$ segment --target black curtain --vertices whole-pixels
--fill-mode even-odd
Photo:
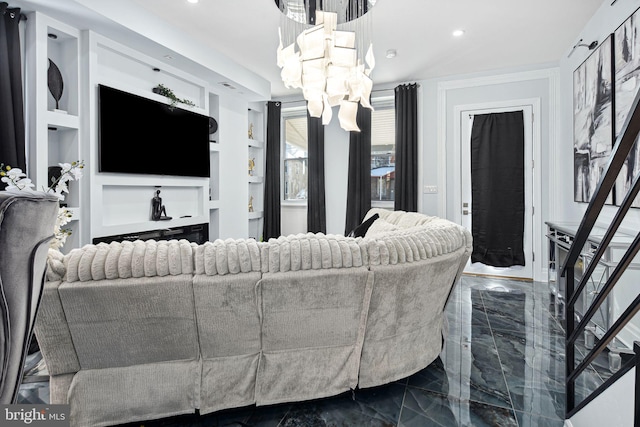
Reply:
[[[309,232],[316,233],[320,232],[326,233],[325,189],[324,156],[324,129],[321,118],[317,118],[311,117],[307,110],[308,136],[308,178],[307,221],[307,228]]]
[[[476,115],[474,119],[471,137],[472,222],[473,249],[471,261],[497,267],[506,267],[525,264],[523,245],[524,227],[524,122],[522,111]]]
[[[263,240],[267,242],[269,238],[278,238],[281,234],[281,215],[280,192],[280,158],[281,136],[281,102],[268,101],[267,106],[267,126],[265,178]]]
[[[361,223],[364,217],[371,207],[371,110],[358,104],[357,121],[358,127],[362,130],[359,132],[350,132],[348,180],[348,186],[345,229],[345,235],[347,235]]]
[[[417,212],[418,184],[418,128],[417,123],[418,119],[417,106],[417,84],[408,84],[395,87],[396,140],[395,181],[394,209],[412,212]]]
[[[0,2],[0,162],[26,171],[25,142],[25,132],[23,106],[21,60],[19,29],[19,23],[21,16],[19,8],[9,8],[7,2]],[[0,189],[5,188],[1,183]]]

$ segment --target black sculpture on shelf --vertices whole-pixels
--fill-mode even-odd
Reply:
[[[173,217],[167,216],[166,209],[164,205],[162,205],[162,199],[159,195],[161,190],[156,190],[156,194],[152,199],[152,203],[151,220],[156,221],[171,220]]]
[[[48,86],[49,90],[53,97],[56,103],[56,110],[59,110],[59,102],[62,96],[63,90],[64,88],[62,75],[59,69],[53,61],[49,58],[48,77]]]

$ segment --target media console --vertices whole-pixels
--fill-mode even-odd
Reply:
[[[141,240],[177,240],[184,239],[198,244],[202,244],[209,240],[208,223],[202,223],[193,225],[144,231],[137,233],[132,233],[99,237],[93,238],[92,244],[104,243]]]

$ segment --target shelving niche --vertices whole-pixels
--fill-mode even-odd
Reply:
[[[27,22],[27,37],[30,42],[25,55],[32,67],[28,67],[25,81],[29,98],[26,101],[31,119],[29,123],[30,140],[29,147],[29,163],[28,174],[39,190],[49,187],[49,167],[84,159],[81,140],[82,128],[80,89],[80,34],[78,30],[35,11],[29,15]],[[85,179],[69,182],[69,192],[63,202],[72,213],[72,221],[64,227],[73,232],[61,250],[65,252],[86,242],[88,223],[82,220],[82,212],[86,210],[87,202],[83,190],[88,185]],[[62,94],[57,105],[49,89],[48,80],[48,70],[51,62],[59,69],[63,84]]]
[[[220,187],[220,175],[219,177],[221,146],[219,127],[220,119],[219,106],[220,102],[217,94],[209,92],[209,116],[214,119],[217,129],[209,135],[211,176],[209,182],[209,237],[212,242],[220,236],[219,229]]]
[[[217,187],[210,185],[218,181],[219,152],[210,144],[211,178],[153,175],[102,173],[97,172],[98,156],[98,119],[96,90],[90,90],[88,104],[93,107],[92,127],[89,136],[94,166],[92,173],[92,199],[91,236],[96,237],[205,223],[210,223],[209,239],[217,238],[218,222],[210,207],[218,198]],[[137,51],[94,33],[88,33],[87,49],[94,54],[90,56],[88,87],[94,89],[101,84],[161,102],[168,103],[167,98],[153,92],[153,88],[161,84],[169,88],[180,98],[194,102],[194,106],[177,106],[207,116],[213,115],[212,110],[217,110],[216,96],[210,93],[208,83],[181,70],[162,63]],[[173,219],[165,221],[150,221],[151,201],[157,189],[168,214]]]
[[[48,185],[47,169],[60,163],[83,159],[86,165],[81,181],[71,183],[71,192],[66,201],[73,215],[72,234],[64,248],[65,252],[92,242],[92,238],[179,226],[209,223],[209,240],[232,237],[253,237],[260,240],[262,233],[264,174],[264,105],[246,100],[222,86],[215,80],[208,81],[89,30],[78,30],[38,12],[32,12],[27,21],[26,57],[30,65],[26,69],[27,102],[29,117],[29,174],[39,188]],[[209,150],[211,174],[209,178],[107,173],[99,172],[99,146],[98,88],[101,84],[159,101],[169,103],[166,98],[151,91],[159,84],[169,87],[179,98],[191,100],[196,106],[186,108],[215,119],[220,129],[210,135]],[[64,82],[64,91],[57,111],[54,100],[48,89],[47,80],[48,57],[52,59],[60,69]],[[161,197],[172,220],[159,222],[149,221],[151,200],[157,187],[161,189]],[[256,160],[252,178],[243,169],[248,163],[247,155]],[[248,196],[253,197],[254,212],[248,213]],[[248,138],[247,129],[253,122],[253,138]]]
[[[257,240],[261,240],[263,229],[264,189],[265,158],[264,153],[265,144],[264,133],[265,125],[264,104],[260,103],[250,103],[248,111],[248,155],[247,164],[254,161],[254,167],[252,171],[249,171],[247,180],[248,184],[249,204],[252,205],[253,211],[249,211],[248,217],[249,221],[249,236]]]

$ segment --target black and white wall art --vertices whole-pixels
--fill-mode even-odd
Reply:
[[[597,187],[599,181],[606,168],[613,145],[613,75],[612,51],[613,38],[611,34],[574,72],[573,81],[574,135],[574,201],[579,202],[589,202]],[[614,202],[610,194],[608,203]]]
[[[615,31],[614,36],[615,122],[615,134],[617,138],[621,131],[631,106],[640,86],[640,9],[638,9]],[[640,170],[640,154],[638,144],[637,139],[616,181],[616,204],[620,205],[632,184],[635,177]],[[640,198],[636,198],[631,207],[640,208]]]

